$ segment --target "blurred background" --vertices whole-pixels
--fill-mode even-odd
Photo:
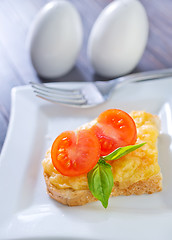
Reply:
[[[6,134],[10,117],[11,97],[11,89],[16,86],[28,84],[30,81],[39,82],[46,82],[51,81],[48,79],[39,78],[36,73],[30,61],[29,54],[26,45],[26,38],[30,26],[33,19],[40,9],[50,1],[44,0],[1,0],[0,3],[0,151],[1,151]],[[140,0],[146,10],[148,16],[150,29],[148,41],[145,52],[137,66],[133,72],[139,72],[157,69],[172,67],[172,0]],[[88,60],[86,51],[87,47],[87,43],[90,31],[97,17],[106,5],[113,1],[107,0],[70,0],[80,13],[83,25],[84,33],[84,41],[76,64],[72,71],[63,77],[52,80],[55,81],[91,81],[100,80],[103,78],[97,75],[96,75]]]

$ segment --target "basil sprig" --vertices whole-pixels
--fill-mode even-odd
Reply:
[[[110,196],[112,190],[113,184],[114,186],[113,180],[113,176],[111,168],[111,165],[105,162],[105,160],[101,159],[100,159],[96,165],[87,175],[89,188],[92,193],[94,197],[101,201],[101,202],[105,209],[108,205],[108,200]]]
[[[111,160],[116,160],[133,151],[143,146],[144,145],[146,144],[144,143],[140,143],[142,144],[132,145],[126,146],[124,147],[120,147],[118,148],[108,155],[104,156],[103,159],[106,160],[110,161]]]
[[[99,161],[91,171],[89,171],[87,175],[88,183],[89,188],[94,197],[101,201],[102,204],[104,208],[107,208],[110,195],[111,194],[114,183],[111,165],[105,161],[116,160],[129,153],[143,146],[146,143],[142,143],[140,144],[127,146],[118,148],[108,155],[106,156],[100,157]]]

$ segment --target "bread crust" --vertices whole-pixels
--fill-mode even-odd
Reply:
[[[83,190],[63,189],[58,189],[50,183],[49,178],[49,176],[44,171],[44,176],[47,188],[47,191],[50,197],[61,203],[65,205],[72,206],[77,206],[87,204],[87,203],[97,201],[97,200],[92,194],[89,190]],[[114,182],[114,186],[112,190],[111,197],[114,196],[124,195],[126,196],[134,194],[137,195],[146,194],[144,193],[150,194],[161,191],[162,189],[162,177],[161,173],[157,173],[159,174],[154,175],[149,178],[145,180],[141,180],[137,182],[132,184],[125,188],[121,188],[119,182]]]

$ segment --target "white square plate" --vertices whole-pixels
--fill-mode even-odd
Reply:
[[[30,86],[14,88],[12,92],[12,109],[9,127],[5,143],[0,158],[0,239],[61,239],[65,240],[70,239],[82,240],[95,239],[140,239],[157,239],[172,240],[172,234],[172,147],[171,143],[172,131],[172,79],[162,79],[147,82],[133,83],[115,92],[110,100],[104,104],[94,108],[86,109],[72,108],[50,103],[35,97]],[[122,196],[110,199],[108,208],[105,210],[98,201],[84,206],[72,207],[65,206],[49,198],[46,192],[41,162],[47,149],[50,147],[55,137],[64,130],[71,130],[76,128],[80,125],[97,117],[100,113],[109,108],[120,108],[128,112],[132,110],[144,110],[159,115],[162,124],[162,128],[159,140],[159,161],[163,176],[163,191],[152,195],[131,196],[125,197]],[[92,83],[57,83],[52,85],[64,87],[77,87],[83,85],[87,86]]]

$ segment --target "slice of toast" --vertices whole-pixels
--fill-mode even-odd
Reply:
[[[138,139],[137,138],[137,143],[146,142],[146,144],[141,148],[125,156],[118,160],[112,162],[112,170],[114,178],[114,186],[112,191],[111,196],[128,195],[134,194],[139,195],[146,193],[151,194],[162,190],[162,176],[160,172],[160,168],[158,164],[158,156],[156,143],[159,132],[159,121],[158,117],[148,113],[141,111],[137,111],[130,113],[136,123]],[[86,174],[78,177],[70,177],[62,176],[53,166],[51,161],[50,150],[48,150],[47,154],[44,160],[43,159],[44,176],[49,196],[61,203],[71,206],[83,205],[87,203],[92,202],[97,200],[92,194],[88,188],[87,178]]]

